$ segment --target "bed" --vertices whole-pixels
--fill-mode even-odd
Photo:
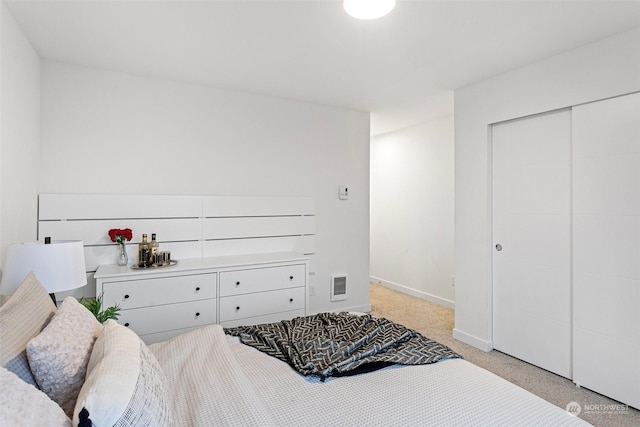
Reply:
[[[462,425],[574,426],[587,425],[584,421],[491,373],[457,357],[443,357],[435,363],[411,366],[393,364],[374,371],[350,376],[303,376],[288,364],[240,341],[241,337],[230,335],[219,325],[212,325],[180,335],[168,341],[146,345],[129,329],[111,320],[101,325],[70,296],[57,309],[34,277],[30,275],[7,303],[0,308],[0,332],[2,340],[0,353],[0,425],[105,426],[119,425],[232,426]]]

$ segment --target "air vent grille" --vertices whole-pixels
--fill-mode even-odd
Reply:
[[[332,275],[331,280],[331,301],[347,300],[347,277],[344,273],[339,275]]]

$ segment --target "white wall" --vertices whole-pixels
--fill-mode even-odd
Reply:
[[[638,28],[493,78],[460,89],[455,92],[455,237],[456,313],[454,337],[486,350],[492,349],[492,288],[491,265],[492,247],[490,182],[491,178],[489,125],[496,122],[615,96],[640,90],[640,28]]]
[[[0,121],[1,125],[0,138],[0,265],[4,266],[4,257],[6,246],[13,242],[35,240],[37,236],[37,203],[39,155],[40,109],[40,61],[38,55],[6,7],[4,2],[0,2],[1,34],[1,49],[0,53],[1,69],[1,108]]]
[[[454,245],[454,129],[453,114],[404,129],[374,137],[371,142],[371,223],[370,228],[371,280],[402,292],[450,307],[454,306],[454,289],[450,283],[450,277],[453,273]]]
[[[312,195],[316,201],[317,225],[314,287],[315,293],[310,302],[311,311],[346,309],[368,310],[369,242],[369,114],[365,113],[164,80],[42,61],[42,96],[41,166],[38,192],[77,193],[243,195]],[[347,273],[349,278],[349,299],[334,303],[329,302],[329,283],[331,273]],[[338,187],[341,183],[350,187],[349,201],[338,201]]]

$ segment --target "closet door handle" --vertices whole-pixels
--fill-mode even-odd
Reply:
[[[496,250],[498,251],[502,251],[503,247],[502,245],[498,243],[498,244],[495,245]]]

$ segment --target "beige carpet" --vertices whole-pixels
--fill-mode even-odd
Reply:
[[[634,409],[583,388],[578,388],[569,380],[494,350],[487,353],[456,340],[452,336],[454,324],[454,310],[400,293],[373,283],[370,289],[371,314],[377,317],[384,317],[418,331],[424,335],[448,346],[471,362],[498,375],[519,386],[564,409],[571,402],[577,402],[582,408],[579,417],[596,426],[640,427],[640,411]]]

